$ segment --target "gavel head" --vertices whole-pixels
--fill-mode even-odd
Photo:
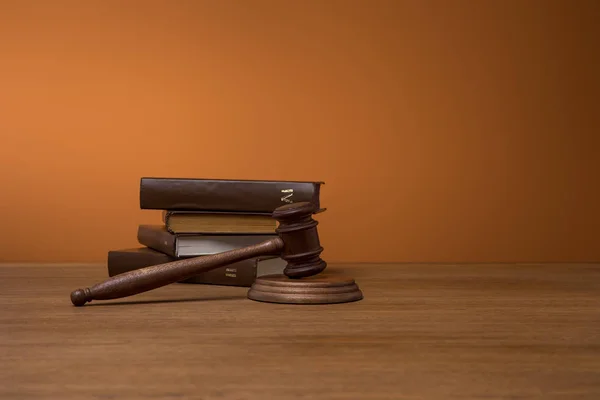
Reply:
[[[279,223],[276,232],[281,238],[284,244],[280,257],[288,263],[283,272],[288,278],[303,278],[321,273],[327,266],[326,262],[321,259],[320,256],[323,249],[320,244],[317,228],[318,222],[311,217],[317,210],[313,204],[309,202],[300,202],[282,206],[275,209],[272,215]]]

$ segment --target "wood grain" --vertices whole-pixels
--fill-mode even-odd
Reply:
[[[365,296],[360,302],[325,305],[288,305],[256,302],[246,299],[247,288],[175,284],[127,298],[74,307],[68,298],[72,288],[106,277],[106,266],[0,266],[0,399],[307,399],[600,399],[600,265],[329,265],[328,272],[343,272],[355,278]]]
[[[296,202],[277,207],[271,215],[279,224],[275,230],[278,236],[246,247],[233,249],[213,254],[181,259],[128,271],[95,283],[88,287],[76,289],[69,294],[73,305],[80,306],[93,300],[112,300],[131,296],[160,287],[189,279],[198,274],[220,267],[260,256],[277,255],[287,262],[283,274],[290,278],[301,278],[316,275],[323,271],[327,264],[320,257],[322,250],[317,229],[318,222],[311,217],[317,210],[314,204],[307,202]]]

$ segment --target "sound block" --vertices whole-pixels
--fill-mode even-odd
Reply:
[[[275,275],[267,275],[256,278],[248,292],[247,297],[252,300],[263,302],[290,304],[327,304],[351,302],[361,300],[364,296],[353,278],[339,276],[319,275],[297,279],[293,279],[281,274]]]

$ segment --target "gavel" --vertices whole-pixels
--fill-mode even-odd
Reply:
[[[209,255],[204,255],[151,266],[117,275],[87,288],[73,291],[70,297],[74,306],[81,306],[93,300],[106,300],[127,297],[187,279],[199,273],[258,256],[277,255],[288,262],[282,274],[291,279],[299,279],[314,276],[324,271],[327,265],[321,258],[322,250],[317,229],[318,222],[311,217],[318,211],[311,202],[300,202],[280,206],[273,211],[272,217],[279,222],[275,230],[277,237],[269,239],[257,244]]]

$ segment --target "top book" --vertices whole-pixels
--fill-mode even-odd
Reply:
[[[321,181],[282,181],[270,180],[179,178],[157,177],[142,177],[140,183],[140,208],[156,210],[185,210],[272,213],[277,207],[287,204],[301,202],[310,202],[314,204],[316,209],[321,209],[320,200],[320,186],[325,183]]]

